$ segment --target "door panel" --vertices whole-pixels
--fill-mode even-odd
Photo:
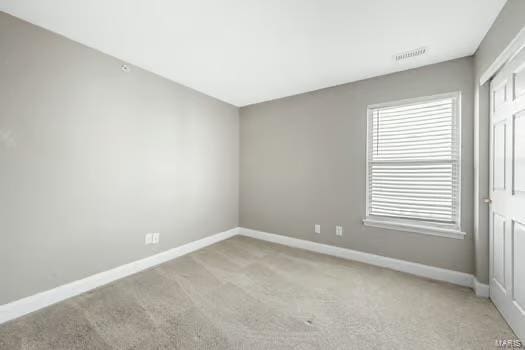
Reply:
[[[506,82],[502,83],[493,90],[493,95],[492,93],[493,99],[493,111],[497,111],[506,101]]]
[[[514,93],[514,99],[516,99],[524,95],[525,93],[525,65],[523,65],[517,69],[514,73],[513,77]]]
[[[513,229],[513,264],[512,264],[514,273],[513,276],[513,300],[518,307],[522,314],[525,314],[525,255],[521,254],[525,249],[525,225],[518,222],[514,222]]]
[[[494,190],[505,190],[505,173],[506,151],[506,126],[505,122],[500,122],[493,127],[494,135],[493,139],[494,147],[493,145],[494,153],[493,186]]]
[[[514,151],[513,158],[513,183],[514,181],[513,190],[514,194],[525,194],[525,111],[514,116],[514,121],[513,150]]]
[[[505,274],[505,218],[502,216],[494,213],[493,226],[493,245],[494,243],[493,252],[493,267],[494,279],[503,293],[506,293]]]

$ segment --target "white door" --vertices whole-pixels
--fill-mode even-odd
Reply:
[[[525,49],[519,52],[492,80],[490,89],[491,97],[491,122],[490,143],[491,147],[490,164],[490,194],[492,202],[490,206],[490,297],[520,339],[525,340]]]

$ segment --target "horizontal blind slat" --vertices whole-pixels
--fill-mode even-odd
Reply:
[[[396,129],[385,129],[381,131],[376,135],[380,141],[382,137],[401,136],[409,136],[415,134],[417,134],[423,137],[446,133],[450,135],[452,129],[451,125],[422,125],[418,126]]]
[[[451,102],[446,102],[448,103],[443,103],[430,106],[429,105],[425,106],[421,105],[413,108],[400,109],[402,108],[394,109],[385,108],[378,110],[378,114],[384,117],[386,117],[398,115],[409,116],[413,114],[423,113],[424,114],[428,114],[435,110],[446,109],[451,109]]]
[[[416,205],[411,206],[402,204],[388,203],[379,203],[373,207],[375,208],[384,210],[401,211],[419,213],[435,214],[448,216],[452,215],[450,208],[429,207],[421,206],[414,206]]]
[[[378,114],[376,119],[372,121],[374,126],[379,126],[394,127],[398,125],[406,125],[409,123],[417,123],[417,124],[438,122],[449,121],[453,120],[454,111],[450,110],[440,110],[429,114],[421,113],[409,115],[396,115],[385,117],[384,115]]]
[[[388,217],[397,218],[414,219],[418,219],[422,221],[436,222],[445,223],[453,223],[453,218],[449,216],[445,215],[435,215],[431,216],[424,214],[413,213],[402,211],[396,212],[392,212],[388,210],[380,210],[378,209],[371,212],[372,215],[384,216]]]
[[[423,119],[424,118],[415,118],[414,120],[402,119],[394,121],[387,122],[383,121],[374,122],[373,126],[376,127],[380,126],[382,128],[386,130],[391,129],[396,129],[401,126],[412,126],[429,125],[433,125],[446,124],[453,125],[452,114],[445,114],[437,115]]]

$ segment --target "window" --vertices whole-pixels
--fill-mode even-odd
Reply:
[[[367,216],[364,225],[374,226],[460,238],[464,236],[460,229],[460,93],[454,93],[372,106],[368,107],[367,186]]]

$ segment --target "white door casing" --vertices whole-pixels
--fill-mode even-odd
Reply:
[[[491,199],[490,210],[490,297],[520,339],[525,339],[525,48],[512,58],[491,81],[490,92],[491,109],[490,114],[490,194]]]

